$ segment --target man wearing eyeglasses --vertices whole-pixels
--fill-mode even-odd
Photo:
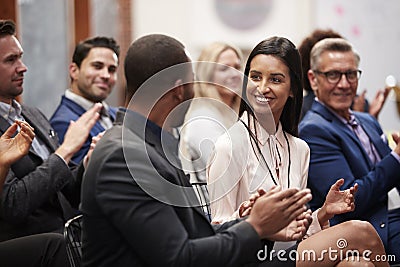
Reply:
[[[345,183],[342,189],[349,188],[358,182],[359,188],[355,198],[356,207],[354,212],[336,216],[330,222],[335,224],[352,219],[366,220],[373,224],[380,236],[385,246],[387,254],[396,255],[396,262],[400,262],[400,203],[395,198],[399,198],[400,178],[400,138],[398,134],[393,135],[396,146],[392,151],[388,146],[386,137],[376,119],[367,113],[363,113],[351,111],[350,107],[356,93],[361,72],[358,68],[360,57],[348,41],[338,38],[329,38],[318,42],[311,51],[310,68],[308,75],[309,80],[316,97],[311,109],[306,115],[300,124],[299,129],[300,137],[306,141],[310,147],[311,151],[308,186],[312,189],[313,198],[310,204],[314,210],[322,204],[331,184],[339,178],[345,178]]]

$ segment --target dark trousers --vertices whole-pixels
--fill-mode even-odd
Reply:
[[[49,267],[54,266],[61,267],[65,267],[69,266],[66,251],[65,242],[63,237],[61,234],[51,233],[45,233],[18,238],[6,241],[0,243],[0,265],[4,267],[15,267],[19,266],[34,267]]]

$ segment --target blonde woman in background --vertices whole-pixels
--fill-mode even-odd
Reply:
[[[242,64],[242,54],[240,50],[232,45],[220,42],[214,42],[204,48],[201,53],[196,64],[196,77],[198,82],[194,85],[195,96],[185,117],[185,122],[181,129],[181,135],[180,154],[183,167],[186,172],[190,173],[191,182],[195,183],[200,182],[206,182],[205,172],[208,159],[213,150],[216,139],[222,134],[236,121],[240,103],[240,96],[239,94],[242,83],[242,76],[241,72]]]

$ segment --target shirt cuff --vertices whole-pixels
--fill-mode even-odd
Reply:
[[[320,208],[319,208],[312,213],[312,221],[308,229],[306,235],[302,238],[305,239],[319,232],[320,231],[330,227],[329,219],[324,225],[320,225],[319,221],[318,220],[318,213],[320,210]]]
[[[65,164],[67,167],[68,165],[68,164],[63,157],[62,157],[56,153],[52,153],[61,159]]]

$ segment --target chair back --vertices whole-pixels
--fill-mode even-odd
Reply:
[[[200,205],[205,215],[210,222],[211,222],[211,214],[210,205],[209,194],[206,182],[193,182],[191,184],[200,203]]]
[[[69,220],[65,223],[64,232],[64,236],[66,243],[67,254],[71,267],[81,267],[82,249],[81,251],[82,243],[81,239],[82,221],[82,215],[79,215]]]

